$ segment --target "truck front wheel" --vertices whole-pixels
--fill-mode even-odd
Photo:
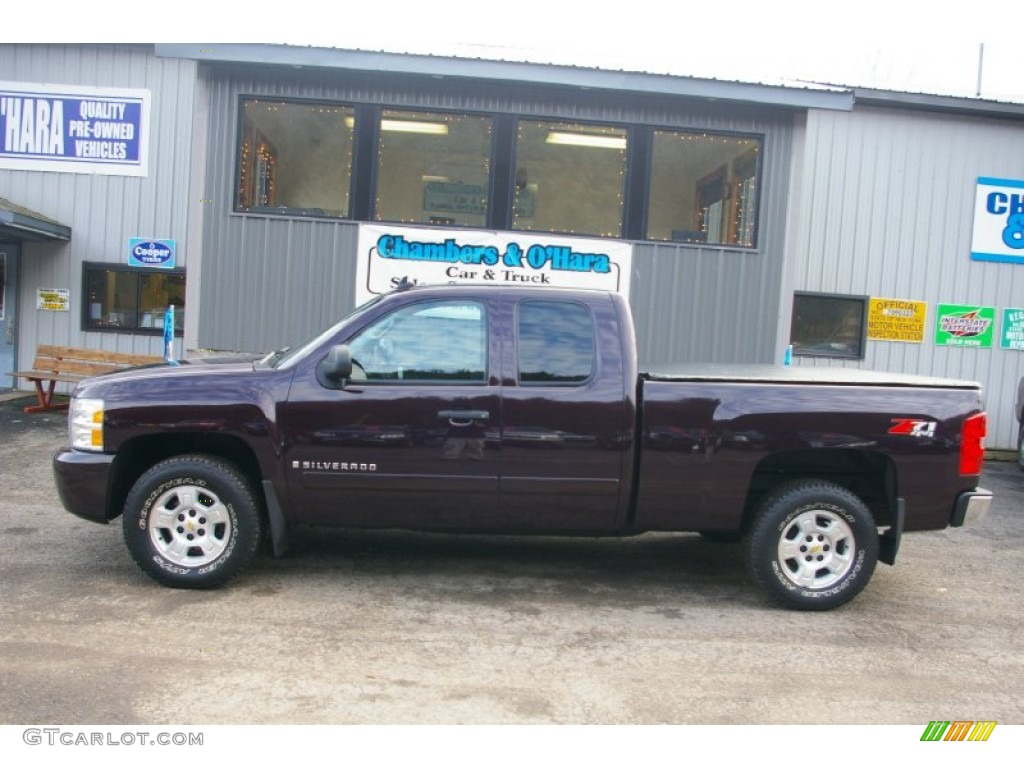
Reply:
[[[222,585],[242,571],[252,559],[259,544],[261,525],[258,501],[248,480],[233,465],[212,456],[186,455],[165,460],[153,466],[137,480],[127,497],[123,516],[124,536],[128,548],[138,565],[150,576],[165,586],[183,588],[209,588]]]
[[[846,603],[858,594],[871,578],[878,558],[878,532],[871,513],[857,496],[833,483],[816,480],[805,480],[788,483],[776,489],[762,502],[745,541],[748,569],[753,579],[770,598],[784,606],[801,610],[827,610]]]

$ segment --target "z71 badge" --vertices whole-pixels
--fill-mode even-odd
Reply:
[[[888,431],[889,434],[906,435],[913,437],[930,438],[935,436],[937,429],[937,422],[914,419],[892,419],[893,426]]]

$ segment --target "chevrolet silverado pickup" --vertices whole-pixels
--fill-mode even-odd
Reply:
[[[195,360],[138,368],[85,380],[76,387],[69,410],[69,446],[55,453],[53,467],[62,504],[75,515],[103,524],[122,516],[125,543],[139,566],[158,582],[173,587],[213,588],[236,576],[249,564],[263,538],[278,556],[287,550],[289,530],[298,525],[549,535],[622,536],[651,532],[696,532],[711,540],[741,541],[749,574],[770,599],[790,608],[817,610],[841,606],[864,589],[878,561],[893,564],[903,533],[976,523],[987,511],[992,494],[979,487],[986,420],[978,383],[830,368],[769,366],[638,368],[632,316],[623,297],[608,292],[489,286],[404,287],[363,305],[315,338],[254,360]]]

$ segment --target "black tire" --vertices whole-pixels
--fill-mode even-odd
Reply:
[[[1024,423],[1021,423],[1018,430],[1017,449],[1017,459],[1018,467],[1024,472]]]
[[[215,457],[200,455],[185,455],[165,460],[153,466],[137,480],[126,498],[123,516],[124,538],[129,551],[143,571],[160,583],[170,587],[203,589],[220,586],[236,576],[251,562],[261,539],[261,519],[259,502],[247,478],[231,464]]]
[[[857,496],[833,483],[817,480],[804,480],[784,484],[767,496],[759,508],[745,542],[748,570],[756,583],[776,603],[799,610],[828,610],[844,604],[860,593],[872,576],[878,557],[878,531],[871,513]]]

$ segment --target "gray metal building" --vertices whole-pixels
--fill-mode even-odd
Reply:
[[[116,326],[92,311],[94,278],[108,264],[107,286],[136,278],[139,294],[165,297],[180,276],[184,319],[178,348],[258,351],[279,347],[311,334],[351,308],[356,302],[360,229],[367,222],[387,221],[380,208],[382,134],[352,127],[351,178],[346,181],[347,209],[334,215],[315,207],[258,205],[244,202],[246,110],[258,103],[314,105],[378,123],[402,112],[485,117],[492,146],[522,147],[522,125],[570,125],[610,131],[630,141],[622,153],[621,228],[610,239],[632,246],[630,293],[644,362],[765,362],[780,359],[793,338],[794,298],[852,297],[866,313],[869,296],[927,304],[925,337],[910,341],[868,339],[863,316],[856,349],[797,347],[794,364],[855,366],[977,379],[987,387],[991,448],[1016,446],[1011,400],[1024,360],[1016,349],[937,346],[931,332],[937,305],[1024,306],[1024,266],[972,260],[972,223],[978,178],[1024,179],[1024,105],[836,88],[784,87],[534,64],[278,46],[118,45],[0,45],[0,90],[24,82],[149,91],[148,172],[133,176],[0,166],[0,250],[6,255],[6,296],[0,332],[12,368],[29,366],[37,344],[52,343],[161,354],[163,340],[139,298],[134,326]],[[656,230],[659,143],[672,138],[745,142],[756,148],[748,235],[724,235],[726,224],[708,223],[711,207],[686,199],[695,219]],[[516,149],[503,155],[499,148],[486,157],[488,207],[475,226],[482,230],[520,230]],[[142,239],[177,243],[173,272],[124,268],[127,243]],[[37,307],[44,288],[63,289],[64,312]],[[709,174],[698,179],[707,190],[721,184]],[[435,229],[452,224],[439,216]]]

